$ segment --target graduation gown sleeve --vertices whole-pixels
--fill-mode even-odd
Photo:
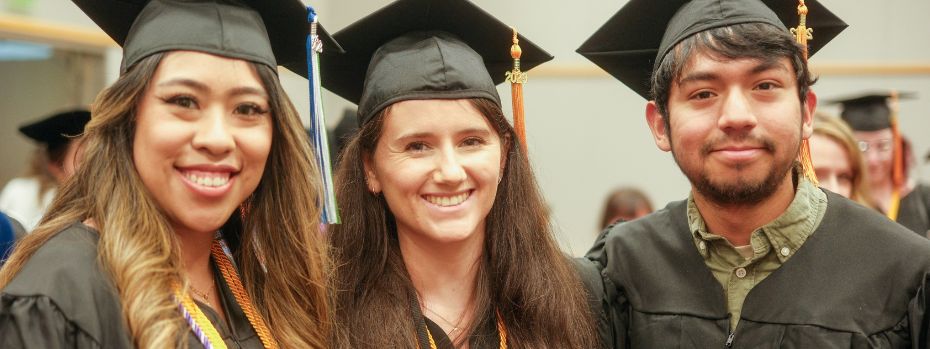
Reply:
[[[0,348],[102,348],[100,342],[69,319],[59,309],[50,298],[43,296],[34,296],[28,297],[4,295],[0,301]]]
[[[16,276],[0,293],[0,348],[128,348],[132,346],[125,328],[116,289],[97,265],[97,234],[89,228],[77,223],[50,238],[26,263]]]
[[[630,348],[627,336],[630,315],[628,313],[629,306],[625,295],[604,273],[607,257],[604,240],[609,229],[608,227],[598,238],[595,244],[585,258],[575,258],[574,264],[588,294],[588,301],[591,307],[593,316],[595,320],[602,345],[606,348]]]

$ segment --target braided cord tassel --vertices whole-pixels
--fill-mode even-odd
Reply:
[[[203,313],[190,296],[190,295],[182,292],[179,284],[175,283],[174,287],[174,297],[178,305],[180,311],[194,334],[206,349],[227,349],[224,341],[210,321]]]
[[[808,9],[803,0],[799,0],[798,10],[799,20],[799,25],[795,28],[791,28],[790,31],[795,37],[796,41],[802,46],[804,63],[807,64],[808,56],[808,40],[813,40],[813,29],[806,26],[806,17],[808,13]],[[809,140],[802,139],[798,155],[802,170],[803,175],[816,185],[819,184],[814,168],[811,157]]]
[[[323,191],[321,221],[325,224],[340,224],[340,219],[335,194],[335,187],[332,172],[328,138],[322,102],[322,95],[319,65],[319,55],[322,51],[323,45],[317,32],[318,26],[317,14],[313,8],[308,6],[307,8],[310,31],[306,41],[310,103],[310,129],[315,153],[323,184]]]
[[[279,348],[261,314],[255,308],[251,300],[243,286],[237,272],[232,263],[231,255],[227,254],[219,240],[214,240],[211,250],[214,260],[219,268],[222,275],[234,296],[265,348]]]
[[[508,336],[507,335],[507,331],[502,318],[499,311],[496,311],[497,324],[497,328],[499,333],[500,349],[507,349],[508,347],[507,340]]]

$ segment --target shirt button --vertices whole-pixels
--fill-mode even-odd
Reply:
[[[746,276],[747,272],[745,268],[739,267],[741,268],[736,269],[736,276],[739,278],[743,278]]]
[[[699,249],[702,250],[702,251],[706,249],[706,243],[704,241],[700,241],[698,245]]]
[[[791,252],[789,248],[787,247],[782,247],[780,250],[780,254],[783,256],[787,257],[790,253]]]

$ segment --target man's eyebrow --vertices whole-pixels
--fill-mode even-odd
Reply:
[[[718,74],[710,72],[702,72],[698,72],[690,73],[685,75],[677,81],[678,85],[682,85],[687,83],[701,81],[710,81],[717,80],[720,78]]]
[[[752,74],[757,74],[771,70],[781,70],[787,72],[789,72],[788,68],[782,62],[775,60],[765,60],[754,67],[751,71]]]

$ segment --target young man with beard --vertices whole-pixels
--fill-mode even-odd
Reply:
[[[632,0],[578,50],[647,99],[646,118],[658,148],[671,154],[693,186],[689,197],[644,218],[616,225],[604,233],[586,257],[585,281],[597,306],[603,340],[613,348],[914,348],[927,346],[928,321],[925,317],[927,274],[930,269],[930,243],[874,212],[837,195],[823,191],[805,177],[796,161],[802,141],[810,137],[816,100],[803,49],[785,27],[797,24],[795,4],[788,1],[730,0],[654,1]],[[808,25],[814,28],[813,53],[846,26],[819,4],[809,0]]]

